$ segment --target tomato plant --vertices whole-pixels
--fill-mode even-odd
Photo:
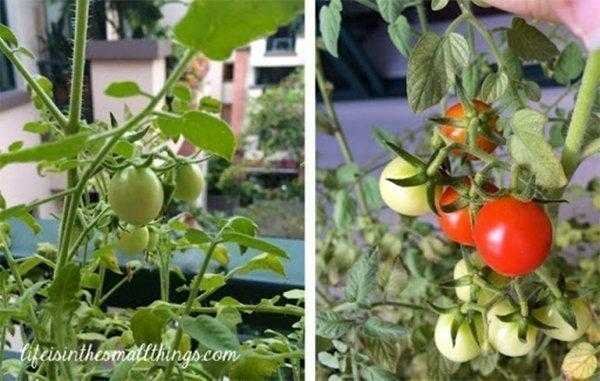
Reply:
[[[43,380],[73,380],[96,379],[127,380],[147,379],[258,380],[279,376],[295,380],[303,379],[303,290],[292,290],[262,299],[255,297],[238,301],[225,291],[234,277],[260,271],[285,276],[286,251],[259,236],[259,228],[251,219],[240,216],[213,216],[209,219],[191,219],[184,203],[173,203],[173,199],[194,203],[205,185],[198,164],[216,156],[230,163],[236,150],[236,135],[219,114],[221,106],[219,100],[200,96],[185,80],[189,65],[201,66],[199,58],[225,62],[235,50],[292,22],[303,10],[303,1],[256,1],[234,0],[223,2],[200,0],[181,2],[182,17],[168,33],[177,47],[177,59],[160,90],[146,93],[134,80],[113,82],[104,90],[104,95],[129,101],[132,96],[146,102],[138,112],[127,111],[121,120],[110,114],[110,123],[82,120],[83,92],[90,0],[76,0],[74,12],[73,51],[68,108],[62,110],[54,103],[51,81],[29,72],[31,54],[7,26],[0,24],[0,51],[27,85],[40,118],[26,123],[25,132],[43,134],[42,144],[24,147],[20,141],[0,153],[0,168],[17,163],[35,164],[41,174],[62,173],[66,179],[66,190],[26,204],[8,205],[0,195],[0,368],[0,377]],[[56,200],[63,201],[57,243],[41,243],[34,254],[24,258],[14,258],[7,220],[18,219],[38,235],[43,227],[34,217],[37,206]],[[88,343],[100,358],[107,358],[100,351],[123,351],[128,361],[50,361],[47,357],[35,364],[26,352],[21,359],[6,359],[4,343],[16,324],[24,343],[44,351],[77,351]],[[158,273],[158,284],[145,283],[134,304],[116,309],[110,298],[134,284],[144,283],[142,273]],[[250,314],[268,318],[272,329],[257,329],[249,335],[240,336]],[[158,361],[134,355],[152,344],[169,355]],[[183,252],[199,264],[186,274],[175,257]],[[188,156],[179,155],[177,148],[185,139],[196,151]],[[147,301],[153,290],[160,290],[160,297]],[[232,267],[233,255],[246,254]],[[281,322],[283,316],[290,321],[286,329]],[[216,352],[224,355],[219,359],[209,357]],[[176,276],[179,286],[171,284]]]
[[[594,170],[590,179],[573,181],[579,167],[594,167],[600,133],[596,126],[599,120],[600,51],[584,51],[578,41],[552,27],[515,17],[510,23],[489,29],[480,17],[482,1],[355,1],[326,0],[319,10],[320,40],[316,71],[320,100],[316,120],[320,133],[332,136],[340,146],[342,165],[319,170],[317,267],[318,295],[317,341],[319,353],[318,376],[324,379],[526,380],[589,377],[597,373],[599,289],[589,283],[600,280],[596,232],[598,228],[598,172]],[[354,27],[364,33],[386,30],[403,63],[380,62],[391,56],[368,55],[386,67],[405,67],[406,99],[399,99],[393,111],[402,113],[403,107],[424,115],[425,123],[413,127],[402,125],[398,134],[376,127],[373,141],[390,154],[366,158],[351,149],[368,143],[355,141],[349,114],[338,115],[336,100],[348,97],[343,80],[347,73],[339,68],[352,65],[358,53],[347,40]],[[443,31],[438,17],[435,29],[428,24],[428,15],[443,8],[442,18],[454,15]],[[563,86],[556,99],[538,84],[549,79]],[[532,64],[541,66],[544,79],[531,75]],[[580,214],[571,206],[578,201],[590,207]],[[561,106],[561,100],[573,95],[573,107]],[[360,114],[363,103],[355,102],[352,111]],[[368,110],[376,108],[379,100],[371,99]],[[377,86],[370,75],[366,89]],[[486,51],[479,51],[477,40],[486,44]],[[378,20],[362,16],[375,11]],[[576,345],[563,342],[578,340]]]

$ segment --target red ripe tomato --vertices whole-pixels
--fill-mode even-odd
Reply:
[[[467,128],[461,128],[450,125],[442,125],[440,128],[440,132],[454,142],[461,144],[465,144],[467,137]],[[465,117],[465,111],[462,103],[457,103],[448,108],[445,113],[445,117],[456,119],[461,119]],[[497,145],[482,135],[478,135],[476,139],[476,146],[487,153],[491,153],[495,149]],[[473,100],[474,106],[478,114],[480,114],[491,110],[491,107],[487,104],[478,100]],[[494,116],[490,117],[488,122],[492,131],[496,129],[496,123],[497,117],[494,113]]]
[[[473,229],[473,237],[477,251],[487,265],[500,274],[508,276],[521,276],[532,272],[544,262],[550,252],[552,241],[552,226],[549,218],[542,207],[534,202],[523,202],[512,197],[507,196],[489,201],[481,208],[476,217]]]
[[[459,198],[459,194],[453,187],[447,187],[442,194],[439,200],[440,209],[439,207],[438,223],[439,223],[441,229],[449,239],[463,245],[474,246],[475,243],[472,237],[472,230],[470,213],[468,207],[463,208],[452,212],[446,213],[440,207],[449,205],[455,202]]]

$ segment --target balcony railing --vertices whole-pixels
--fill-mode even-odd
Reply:
[[[267,44],[266,51],[268,54],[279,53],[289,53],[295,51],[295,45],[296,41],[295,37],[272,37],[267,40]]]

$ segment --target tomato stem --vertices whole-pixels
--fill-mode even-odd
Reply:
[[[559,298],[563,295],[562,294],[560,290],[553,281],[550,276],[546,267],[542,266],[535,271],[535,273],[542,282],[546,284],[551,292],[555,297]]]
[[[568,129],[561,160],[567,178],[571,177],[577,168],[582,157],[581,153],[588,123],[590,117],[593,104],[597,94],[598,87],[600,84],[600,50],[591,53],[587,60],[577,97]]]
[[[527,317],[529,312],[526,298],[524,296],[519,279],[513,283],[513,289],[514,289],[517,296],[520,308],[521,315],[525,317]]]

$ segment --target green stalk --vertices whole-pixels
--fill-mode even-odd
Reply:
[[[98,302],[98,306],[102,306],[111,295],[119,289],[122,285],[131,280],[131,278],[135,275],[135,271],[129,276],[129,275],[125,276],[114,286],[101,297]]]
[[[50,97],[45,92],[39,84],[35,80],[30,72],[16,56],[10,47],[0,38],[0,52],[2,52],[14,66],[24,79],[32,90],[47,108],[59,125],[64,128],[68,123],[67,119],[58,108]]]
[[[535,273],[542,282],[545,283],[551,292],[555,297],[560,298],[562,294],[560,290],[556,285],[556,282],[552,280],[552,279],[546,267],[542,266],[535,271]]]
[[[219,242],[215,239],[211,244],[207,252],[198,275],[194,278],[194,282],[192,284],[188,298],[184,306],[184,309],[181,316],[189,315],[192,310],[195,301],[199,293],[201,284],[209,264],[215,248]],[[175,351],[179,347],[183,334],[183,330],[180,324],[177,329],[176,334],[170,350]],[[168,365],[165,374],[164,379],[169,381],[175,364],[174,358]]]
[[[517,281],[513,283],[513,287],[517,296],[519,303],[520,311],[521,315],[525,317],[528,316],[528,305],[523,293],[521,286],[519,282],[520,281]]]
[[[81,117],[83,85],[85,64],[85,52],[87,37],[87,31],[89,11],[89,0],[77,0],[75,14],[75,23],[73,57],[71,85],[70,91],[69,116],[68,123],[65,128],[65,135],[71,135],[79,132],[79,125]],[[59,247],[69,247],[70,235],[65,235],[65,223],[68,219],[68,214],[72,208],[69,207],[73,202],[77,203],[79,199],[69,196],[67,196],[61,220]],[[75,187],[77,180],[77,168],[68,169],[67,176],[67,183],[69,188]]]
[[[572,116],[568,129],[561,160],[567,178],[571,178],[581,160],[581,153],[586,131],[592,108],[600,83],[600,50],[590,53],[585,67]]]
[[[421,29],[421,33],[426,33],[428,30],[428,23],[425,5],[424,4],[423,2],[420,3],[416,5],[416,6],[419,22]]]
[[[346,137],[344,133],[338,118],[330,96],[330,92],[327,88],[327,83],[324,75],[323,70],[318,52],[317,53],[317,64],[316,75],[317,83],[323,102],[325,109],[334,128],[334,134],[346,163],[356,165]],[[362,183],[360,180],[356,182],[357,198],[359,207],[366,217],[371,218],[367,205],[366,193]]]
[[[119,139],[128,131],[134,128],[146,118],[154,109],[184,72],[190,62],[197,53],[191,50],[187,50],[182,59],[175,68],[165,83],[163,87],[158,93],[140,113],[130,119],[120,127],[116,129],[114,134],[104,145],[91,163],[81,175],[73,193],[73,200],[79,200],[84,192],[86,184],[96,172],[97,169],[101,166],[104,159],[110,152]],[[67,220],[65,223],[65,236],[69,235],[72,229],[75,218],[75,210],[77,207],[77,202],[71,202],[68,207]],[[63,245],[58,255],[56,276],[57,271],[64,266],[68,252],[68,245]]]

